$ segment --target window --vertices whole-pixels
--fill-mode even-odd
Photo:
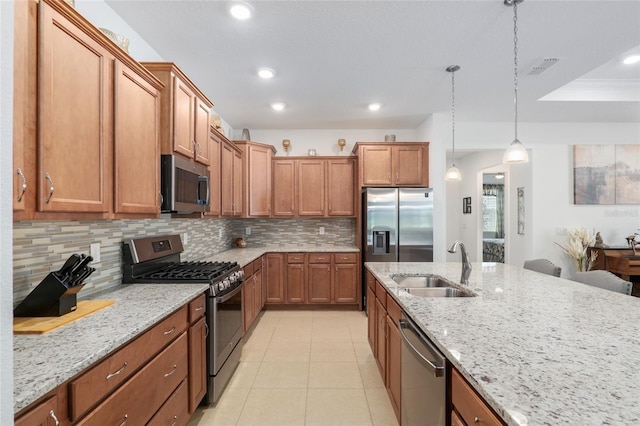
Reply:
[[[497,234],[497,216],[496,205],[497,197],[494,195],[483,195],[482,200],[482,204],[483,206],[482,211],[483,233],[490,233]]]

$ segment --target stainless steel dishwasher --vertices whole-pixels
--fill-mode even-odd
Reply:
[[[402,355],[401,414],[402,426],[444,426],[446,422],[446,359],[422,331],[415,324],[411,319],[405,318],[399,320],[399,327],[402,338]]]

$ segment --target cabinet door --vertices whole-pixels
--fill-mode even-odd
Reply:
[[[377,333],[376,310],[376,302],[375,291],[371,287],[367,286],[367,297],[366,304],[368,327],[368,339],[370,347],[375,358],[377,358]]]
[[[331,264],[308,264],[308,303],[331,303]]]
[[[250,328],[253,322],[254,314],[254,305],[255,283],[255,278],[253,275],[244,281],[242,292],[242,300],[243,322],[244,326],[243,328],[245,332]]]
[[[283,160],[279,159],[273,161],[273,210],[273,217],[294,217],[296,212],[295,209],[295,197],[296,199],[295,188],[296,164],[295,160]]]
[[[386,144],[381,146],[365,146],[361,147],[360,157],[362,176],[362,186],[377,185],[391,185],[392,181],[391,177],[392,167],[391,147]]]
[[[383,379],[386,385],[386,357],[387,337],[386,326],[387,328],[386,319],[386,309],[379,299],[375,299],[376,301],[376,349],[376,360]]]
[[[24,415],[19,418],[15,421],[14,426],[54,426],[58,424],[58,416],[56,413],[58,409],[57,396],[53,396],[30,410]]]
[[[205,317],[203,317],[197,322],[191,326],[188,332],[189,356],[188,374],[189,396],[189,413],[193,413],[206,393],[207,389],[207,382],[208,374],[206,366],[206,326]]]
[[[239,152],[234,150],[233,163],[233,216],[241,216],[243,209],[243,197],[242,199],[243,191],[243,179],[242,181],[243,173],[242,154]]]
[[[177,76],[173,77],[173,92],[174,96],[173,113],[174,138],[173,143],[173,148],[175,152],[183,155],[189,158],[194,158],[194,145],[195,139],[194,130],[196,97],[192,89]]]
[[[266,259],[266,303],[270,303],[281,304],[285,303],[285,296],[284,292],[285,282],[285,254],[281,253],[271,253],[265,255]]]
[[[233,215],[233,198],[234,194],[233,177],[233,170],[235,151],[226,140],[222,145],[221,156],[221,176],[220,180],[221,192],[221,214],[228,217]]]
[[[401,355],[402,343],[400,333],[397,326],[389,315],[387,315],[387,327],[388,331],[387,340],[387,379],[386,384],[392,405],[399,421],[400,421],[401,373]]]
[[[210,211],[205,213],[205,215],[214,216],[219,216],[221,213],[221,192],[222,188],[221,177],[221,150],[222,142],[213,129],[212,131],[211,129],[209,143],[209,156],[210,162],[209,166],[210,176]]]
[[[325,161],[321,160],[298,160],[298,216],[325,216]]]
[[[305,303],[305,298],[304,291],[305,287],[304,264],[287,264],[287,286],[286,291],[287,299],[287,303]]]
[[[333,301],[336,303],[357,303],[357,264],[335,264],[335,273],[333,283]]]
[[[268,217],[271,212],[271,167],[272,149],[268,147],[248,145],[249,158],[246,162],[249,166],[247,173],[248,181],[246,189],[248,192],[248,206],[246,206],[248,216],[257,217]]]
[[[394,161],[394,183],[397,185],[421,185],[425,184],[424,173],[424,167],[423,163],[424,159],[423,153],[425,148],[421,145],[415,146],[400,146],[394,147],[393,155]]]
[[[38,184],[40,188],[37,207],[40,211],[63,212],[106,212],[110,210],[112,187],[113,71],[113,57],[93,39],[61,15],[45,2],[41,2],[41,21],[39,45],[39,93]]]
[[[354,202],[355,200],[354,193],[356,185],[354,179],[354,160],[328,160],[327,185],[328,209],[328,216],[354,216]]]
[[[114,100],[115,122],[114,152],[115,158],[115,213],[146,213],[150,215],[158,215],[160,206],[159,183],[159,136],[160,92],[127,66],[115,60],[115,96]]]
[[[27,214],[32,214],[35,210],[36,192],[36,160],[35,155],[37,112],[36,104],[37,100],[37,11],[38,5],[35,1],[13,2],[14,10],[13,107],[13,211],[20,214],[14,216],[14,220],[30,218]]]
[[[253,316],[254,320],[255,320],[262,309],[263,304],[262,303],[262,295],[263,291],[262,290],[263,285],[262,274],[262,270],[258,270],[254,275],[255,284],[254,293],[254,312]]]
[[[195,156],[195,160],[200,163],[206,165],[210,165],[210,156],[209,144],[210,126],[209,122],[210,114],[210,109],[208,105],[199,98],[195,97],[195,119],[194,126]]]

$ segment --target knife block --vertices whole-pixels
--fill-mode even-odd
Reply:
[[[77,309],[77,293],[82,289],[83,285],[69,287],[62,282],[54,272],[50,272],[35,288],[14,310],[14,317],[51,317],[62,316]]]

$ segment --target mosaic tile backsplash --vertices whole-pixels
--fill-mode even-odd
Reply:
[[[14,307],[50,272],[58,270],[69,256],[74,253],[90,254],[90,243],[101,243],[101,261],[90,264],[97,269],[87,280],[79,296],[86,296],[108,288],[120,285],[122,277],[122,243],[124,239],[167,234],[179,234],[187,237],[182,260],[198,260],[234,247],[235,237],[244,236],[250,246],[258,247],[286,244],[325,244],[346,245],[355,244],[355,219],[182,219],[162,218],[157,219],[84,221],[14,221],[13,234],[13,281]],[[319,226],[325,227],[325,235],[319,235]],[[245,236],[246,227],[251,227],[251,236]]]

